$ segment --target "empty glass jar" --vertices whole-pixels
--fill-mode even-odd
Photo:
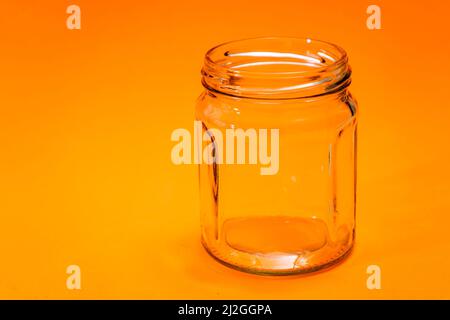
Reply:
[[[310,272],[331,266],[345,257],[350,251],[354,242],[355,220],[356,138],[357,117],[356,104],[349,91],[351,71],[345,51],[336,45],[309,39],[277,38],[259,38],[225,43],[207,51],[202,72],[202,82],[205,90],[199,98],[196,109],[197,131],[196,157],[199,163],[202,239],[204,246],[211,255],[226,265],[248,272],[278,275]]]

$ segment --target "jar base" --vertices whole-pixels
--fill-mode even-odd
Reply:
[[[343,226],[339,228],[334,241],[331,241],[326,224],[320,219],[297,217],[260,217],[231,219],[225,222],[219,239],[210,239],[209,244],[204,234],[202,238],[203,245],[209,254],[224,265],[245,272],[263,275],[290,275],[310,273],[325,269],[335,265],[348,256],[351,251],[353,243],[353,233]]]
[[[246,267],[238,265],[233,264],[224,260],[223,260],[214,254],[212,252],[202,240],[202,244],[208,254],[215,260],[221,264],[227,267],[238,271],[256,275],[265,276],[290,276],[311,274],[330,269],[338,265],[345,260],[351,253],[353,249],[353,245],[348,248],[343,254],[335,259],[328,262],[324,264],[309,268],[296,268],[281,270],[275,270]]]

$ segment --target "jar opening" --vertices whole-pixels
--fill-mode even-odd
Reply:
[[[230,42],[222,44],[213,48],[206,53],[202,74],[202,83],[207,89],[234,96],[248,98],[271,99],[286,99],[312,97],[340,91],[349,85],[351,72],[346,52],[341,48],[333,44],[317,40],[290,38],[255,38]]]

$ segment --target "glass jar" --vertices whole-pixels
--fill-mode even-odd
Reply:
[[[357,122],[356,103],[349,91],[351,71],[345,51],[338,46],[325,42],[308,39],[282,38],[257,38],[226,43],[209,50],[206,54],[202,71],[202,83],[205,89],[199,98],[196,109],[196,146],[195,155],[199,165],[200,199],[202,242],[207,251],[215,258],[228,266],[251,273],[278,275],[312,272],[334,265],[348,255],[353,245],[355,230],[356,133]]]

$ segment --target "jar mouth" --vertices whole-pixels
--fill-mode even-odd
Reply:
[[[268,37],[241,40],[224,43],[211,49],[206,53],[202,73],[202,83],[207,89],[234,96],[240,97],[270,99],[282,99],[312,97],[341,90],[350,84],[351,69],[348,65],[348,58],[346,52],[339,46],[326,42],[317,40],[296,38]]]

